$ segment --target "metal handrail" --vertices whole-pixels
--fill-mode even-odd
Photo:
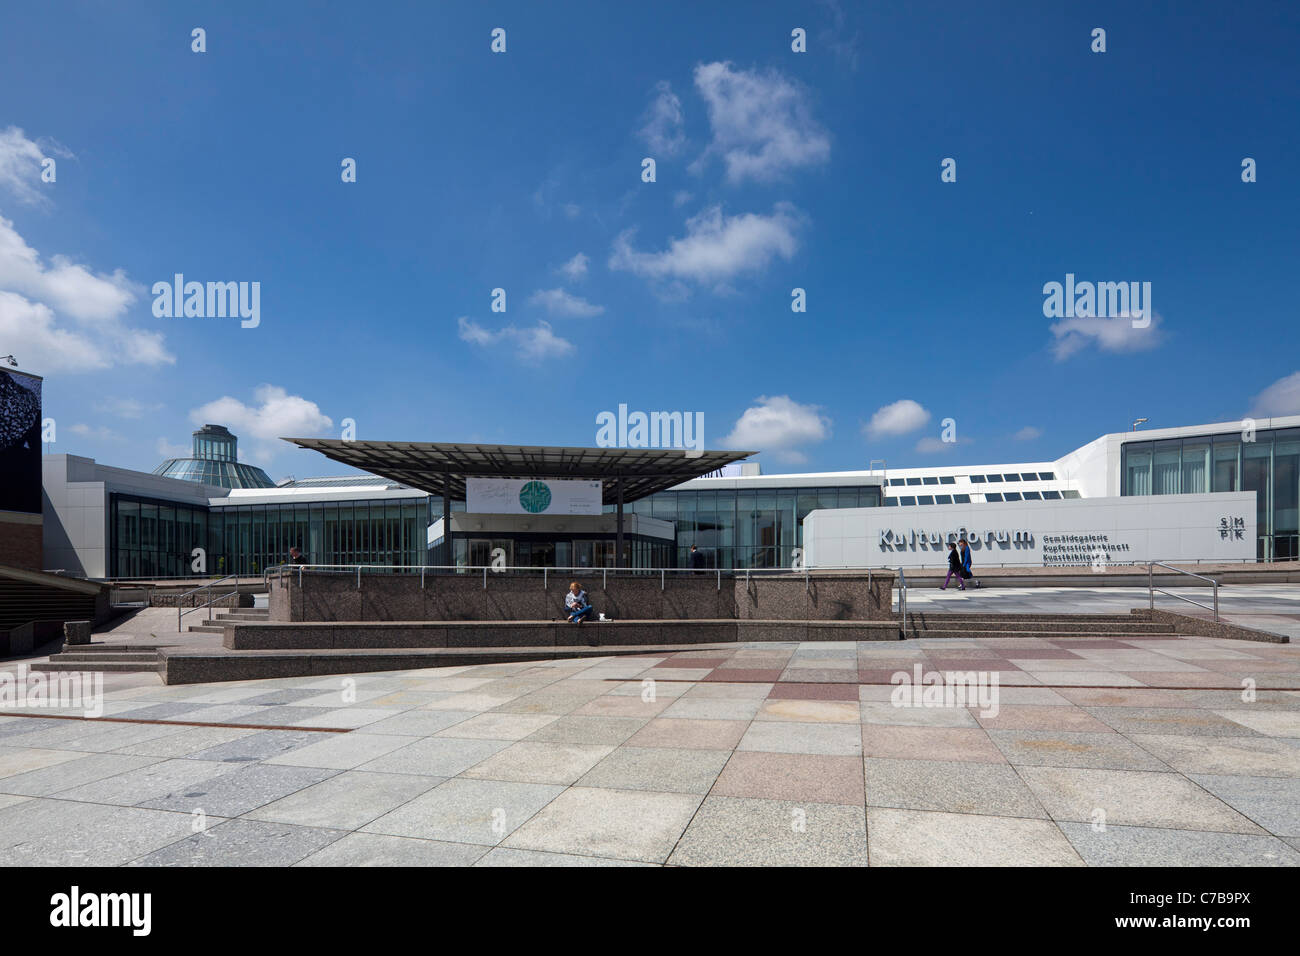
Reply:
[[[177,597],[178,623],[178,634],[181,630],[183,614],[191,611],[210,606],[217,601],[238,593],[239,574],[231,574],[185,592]],[[214,587],[219,584],[233,578],[235,582],[235,591],[220,595],[201,605],[197,604],[187,610],[182,608],[183,599],[200,591]]]
[[[1214,622],[1219,622],[1219,582],[1214,579],[1201,575],[1161,562],[1148,562],[1149,611],[1154,611],[1154,593],[1160,593],[1186,602],[1205,609],[1212,610]],[[1154,587],[1154,570],[1156,566],[1208,582],[1213,586],[1213,605],[1207,605],[1187,597]]]

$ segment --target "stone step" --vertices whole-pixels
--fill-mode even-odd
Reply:
[[[137,672],[158,671],[161,665],[156,657],[148,662],[122,662],[116,661],[90,662],[62,662],[53,659],[48,662],[31,665],[32,671],[61,672],[83,671],[98,672]]]
[[[126,662],[145,663],[151,665],[156,665],[158,661],[157,651],[134,653],[103,653],[83,654],[66,652],[50,656],[50,661],[61,663],[79,663],[93,665],[102,662]]]
[[[1144,621],[1117,621],[1095,622],[1061,621],[994,621],[986,620],[933,622],[929,621],[914,622],[910,616],[907,623],[909,631],[930,632],[957,629],[968,631],[1007,631],[1052,630],[1062,632],[1088,633],[1099,630],[1115,633],[1172,633],[1176,630],[1172,624],[1156,623]]]
[[[732,648],[734,644],[705,643],[692,645],[667,645],[523,647],[357,650],[339,650],[203,652],[174,648],[164,650],[160,656],[159,672],[166,684],[212,682],[402,670],[501,663],[635,655],[661,655],[686,649],[701,650]]]
[[[191,625],[186,629],[190,632],[221,634],[224,632],[224,627],[220,625],[204,624],[200,625]]]
[[[1148,637],[1161,637],[1176,638],[1178,634],[1172,631],[1158,634],[1143,634],[1126,631],[1115,632],[1103,630],[1073,631],[1061,631],[1048,629],[1036,630],[1010,630],[969,631],[954,627],[945,629],[907,630],[908,639],[963,639],[976,638],[982,640],[998,638],[1013,639],[1036,639],[1050,641],[1080,639],[1111,640],[1120,642]]]

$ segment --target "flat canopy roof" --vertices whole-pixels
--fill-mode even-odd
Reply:
[[[690,458],[686,449],[638,448],[587,448],[295,438],[285,440],[320,453],[338,462],[441,496],[445,485],[453,499],[464,500],[466,477],[565,479],[602,479],[604,504],[617,503],[616,478],[623,477],[624,503],[635,501],[753,455],[754,451],[703,451]]]

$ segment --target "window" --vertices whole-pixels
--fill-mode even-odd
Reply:
[[[935,503],[942,505],[953,504],[951,495],[942,494],[942,495],[935,495]]]
[[[986,493],[985,498],[986,502],[1002,502],[1003,498],[1002,494],[998,493]]]
[[[886,497],[884,502],[887,507],[897,506],[899,502],[897,497]]]
[[[1025,481],[1034,481],[1039,479],[1036,473],[1021,473],[1020,478]]]
[[[1152,493],[1158,495],[1180,493],[1180,441],[1175,441],[1157,443],[1154,451],[1152,479]]]
[[[1004,500],[1008,502],[1019,501],[1023,499],[1021,493],[1009,492],[1005,494]]]
[[[892,486],[901,486],[905,484],[905,479],[899,478],[895,478],[893,479],[889,479],[889,484],[892,488]]]
[[[1035,491],[1028,491],[1024,493],[1024,500],[1041,500],[1042,497],[1040,493]]]
[[[950,485],[955,484],[955,476],[940,476],[939,479],[940,484],[945,484]]]
[[[1076,490],[1066,490],[1062,492],[1064,498],[1069,499],[1075,499],[1080,498],[1080,493]]]
[[[970,475],[969,479],[971,483],[985,483],[986,479],[984,475]]]
[[[1046,472],[1038,474],[1039,479],[1046,481],[1051,481],[1056,479],[1054,472]]]
[[[934,485],[938,484],[938,478],[933,476],[928,476],[923,478],[923,483],[926,485]]]
[[[906,483],[910,486],[917,485],[921,485],[922,481],[920,477],[911,477],[906,479]]]
[[[916,498],[913,496],[904,496],[899,499],[901,505],[905,506],[916,505]]]
[[[968,504],[972,502],[969,494],[953,494],[954,503],[961,504]]]
[[[1003,476],[999,474],[991,474],[985,476],[986,480],[991,483],[999,483],[1003,481]]]
[[[1003,477],[1007,482],[1020,481],[1022,477],[1018,474],[1014,473],[1008,473],[1003,475]]]
[[[930,495],[923,495],[917,497],[917,505],[934,505],[934,496]]]
[[[1062,494],[1058,491],[1053,491],[1049,490],[1042,493],[1045,500],[1059,500]]]

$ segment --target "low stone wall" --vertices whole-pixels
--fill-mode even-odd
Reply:
[[[859,573],[818,572],[805,579],[802,574],[766,574],[749,578],[723,576],[720,588],[716,574],[670,575],[662,583],[658,576],[609,576],[604,584],[599,570],[580,580],[596,612],[615,620],[766,620],[821,621],[891,620],[893,576],[887,572]],[[268,603],[271,621],[549,621],[561,619],[569,577],[550,576],[545,586],[540,576],[488,575],[486,588],[481,574],[427,576],[422,583],[419,575],[361,575],[360,586],[353,575],[296,573],[271,579]]]
[[[1134,615],[1142,617],[1157,623],[1170,624],[1174,626],[1178,634],[1196,636],[1273,643],[1291,643],[1288,636],[1261,631],[1222,621],[1217,622],[1191,615],[1159,609],[1140,608],[1133,610]]]

